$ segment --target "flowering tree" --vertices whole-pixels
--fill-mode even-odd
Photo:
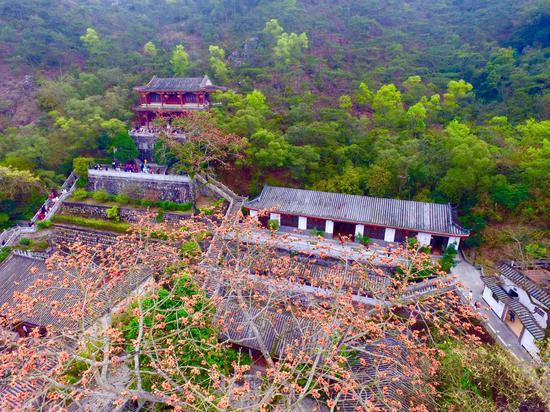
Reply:
[[[99,408],[108,404],[121,406],[131,401],[142,406],[183,410],[313,410],[322,408],[345,410],[402,409],[422,411],[435,409],[441,353],[437,345],[444,336],[477,345],[483,334],[468,306],[462,304],[447,275],[426,255],[414,248],[377,249],[373,254],[362,256],[353,251],[329,259],[331,245],[320,240],[307,254],[281,252],[290,240],[274,234],[258,242],[256,222],[251,219],[224,219],[216,215],[212,220],[190,219],[183,228],[143,223],[108,246],[67,245],[66,253],[57,253],[48,261],[49,272],[16,297],[15,311],[5,310],[4,327],[9,328],[16,319],[31,318],[45,305],[52,314],[52,323],[33,330],[29,336],[15,340],[6,338],[0,357],[2,384],[26,388],[15,397],[2,399],[12,409],[32,409],[32,406]],[[432,272],[432,278],[417,283],[426,270]],[[103,315],[101,324],[92,322]]]
[[[217,127],[215,119],[210,112],[193,112],[173,120],[171,125],[176,128],[182,128],[185,132],[185,139],[181,140],[173,138],[162,132],[159,137],[162,147],[158,148],[161,152],[170,153],[170,157],[175,159],[175,168],[187,174],[193,179],[200,174],[209,174],[215,167],[226,166],[240,156],[245,143],[244,139],[234,134],[226,133]],[[195,199],[195,192],[192,193],[193,199]]]

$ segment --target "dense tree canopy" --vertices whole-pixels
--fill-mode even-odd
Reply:
[[[460,208],[466,224],[481,217],[484,221],[501,219],[505,215],[531,222],[548,220],[548,199],[546,161],[550,110],[547,20],[549,9],[538,1],[430,2],[388,3],[380,0],[311,3],[302,1],[264,2],[181,1],[60,2],[21,0],[16,7],[8,2],[0,2],[0,53],[14,73],[23,73],[28,65],[39,74],[36,100],[40,112],[33,123],[21,127],[10,115],[14,103],[0,97],[0,163],[37,174],[46,185],[58,184],[76,156],[111,157],[114,138],[127,126],[136,97],[130,92],[133,86],[145,83],[153,76],[210,74],[214,81],[229,88],[213,98],[222,104],[214,109],[219,128],[247,138],[246,157],[237,163],[235,184],[242,193],[256,194],[264,182],[372,195],[452,203]]]

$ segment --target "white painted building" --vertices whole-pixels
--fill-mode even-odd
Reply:
[[[528,268],[522,268],[510,263],[506,263],[499,266],[500,277],[483,277],[485,287],[483,293],[483,298],[499,318],[503,320],[517,336],[520,344],[537,360],[539,350],[536,344],[537,341],[545,338],[548,326],[548,312],[550,308],[550,267],[548,261],[532,265]]]
[[[469,231],[457,223],[450,204],[444,204],[380,198],[279,187],[265,186],[260,196],[245,203],[245,208],[249,210],[251,216],[258,216],[259,211],[266,211],[265,218],[277,220],[282,227],[305,231],[324,232],[327,238],[338,237],[352,239],[367,237],[373,240],[399,243],[408,238],[416,238],[420,245],[429,246],[442,250],[453,244],[458,249],[461,240],[469,237]]]

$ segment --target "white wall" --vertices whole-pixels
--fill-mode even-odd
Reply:
[[[250,210],[250,215],[251,217],[255,217],[258,216],[258,211],[256,210]]]
[[[395,238],[395,234],[396,230],[392,228],[386,228],[385,230],[384,241],[389,242],[394,242]]]
[[[303,230],[307,230],[307,217],[304,217],[300,216],[299,218],[298,225],[298,229]]]
[[[507,278],[502,276],[501,278],[503,282],[503,288],[507,293],[511,289],[515,291],[518,295],[519,302],[525,306],[533,315],[535,319],[541,328],[545,329],[547,325],[548,319],[547,309],[541,305],[535,305],[529,296],[527,292],[515,284]],[[543,311],[544,315],[540,315],[534,311],[537,306]]]
[[[364,234],[364,225],[358,224],[355,227],[355,236],[363,236]]]
[[[325,230],[326,234],[331,235],[334,233],[334,222],[330,220],[326,220],[325,226]]]
[[[460,237],[449,237],[448,240],[447,247],[448,247],[453,244],[454,244],[455,248],[458,250],[460,242]]]
[[[430,245],[431,239],[431,234],[419,232],[417,236],[417,239],[420,244],[424,246],[426,246]]]
[[[522,346],[537,360],[539,360],[539,355],[538,357],[539,350],[535,343],[535,340],[531,333],[526,329],[525,328],[521,341],[520,341]]]
[[[492,292],[488,286],[485,286],[484,290],[483,291],[483,299],[488,303],[492,310],[496,313],[499,318],[502,318],[504,311],[505,307],[505,303],[495,300],[492,296]]]

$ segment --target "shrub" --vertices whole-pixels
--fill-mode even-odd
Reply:
[[[73,169],[75,174],[79,177],[79,181],[86,184],[88,179],[88,170],[94,159],[85,157],[78,157],[73,160]]]
[[[159,210],[155,218],[156,222],[160,223],[164,221],[164,212],[163,210]]]
[[[33,243],[32,248],[32,250],[37,252],[41,252],[47,249],[49,245],[47,241],[45,240],[40,240],[38,241]]]
[[[4,212],[0,212],[0,227],[7,227],[10,220],[10,218],[9,214]]]
[[[53,223],[52,222],[51,220],[40,220],[42,221],[38,221],[36,225],[39,230],[45,229],[51,227]]]
[[[267,223],[267,227],[271,230],[278,230],[280,225],[278,220],[276,219],[269,219]]]
[[[11,247],[7,246],[6,246],[1,249],[0,250],[0,263],[2,262],[10,255],[11,251]]]
[[[120,220],[119,211],[118,206],[113,206],[112,208],[106,209],[106,216],[107,218],[116,222],[119,222]]]
[[[198,243],[194,240],[189,240],[182,244],[181,250],[184,257],[194,257],[198,255],[201,251],[201,249]]]
[[[446,248],[442,257],[439,262],[441,269],[442,270],[448,273],[449,273],[451,269],[455,266],[456,262],[457,251],[455,246],[454,245],[450,245],[450,246]]]
[[[84,189],[80,188],[78,189],[77,189],[73,192],[72,197],[73,199],[78,201],[83,200],[88,198],[91,194]]]
[[[164,240],[168,240],[168,236],[165,232],[158,230],[160,231],[154,231],[150,233],[150,237],[154,239]]]
[[[117,203],[124,204],[129,204],[131,200],[128,195],[122,194],[117,194],[114,199]]]
[[[152,202],[152,206],[156,206],[163,209],[163,210],[172,211],[187,211],[191,210],[193,206],[192,202],[183,203],[179,203],[170,201],[164,201],[160,202]]]
[[[372,239],[368,236],[366,236],[358,234],[355,238],[358,242],[366,246],[370,244],[371,240]]]
[[[406,242],[408,246],[409,247],[415,249],[417,248],[418,244],[418,239],[415,237],[411,237],[407,238]]]
[[[33,242],[29,239],[27,238],[23,238],[21,239],[20,239],[19,243],[21,244],[19,245],[26,246],[31,246],[29,245]]]
[[[323,236],[325,232],[321,230],[315,228],[310,231],[311,235],[315,237]]]
[[[104,202],[110,199],[111,196],[103,189],[99,189],[101,190],[96,191],[92,196],[94,200],[102,202]]]
[[[119,223],[96,219],[85,218],[73,216],[61,215],[54,215],[52,220],[57,223],[65,223],[80,226],[92,228],[94,229],[111,231],[121,233],[125,233],[129,229],[130,225],[125,223]]]
[[[209,216],[213,214],[213,210],[210,208],[199,208],[198,211],[199,213],[203,213],[205,216]]]

